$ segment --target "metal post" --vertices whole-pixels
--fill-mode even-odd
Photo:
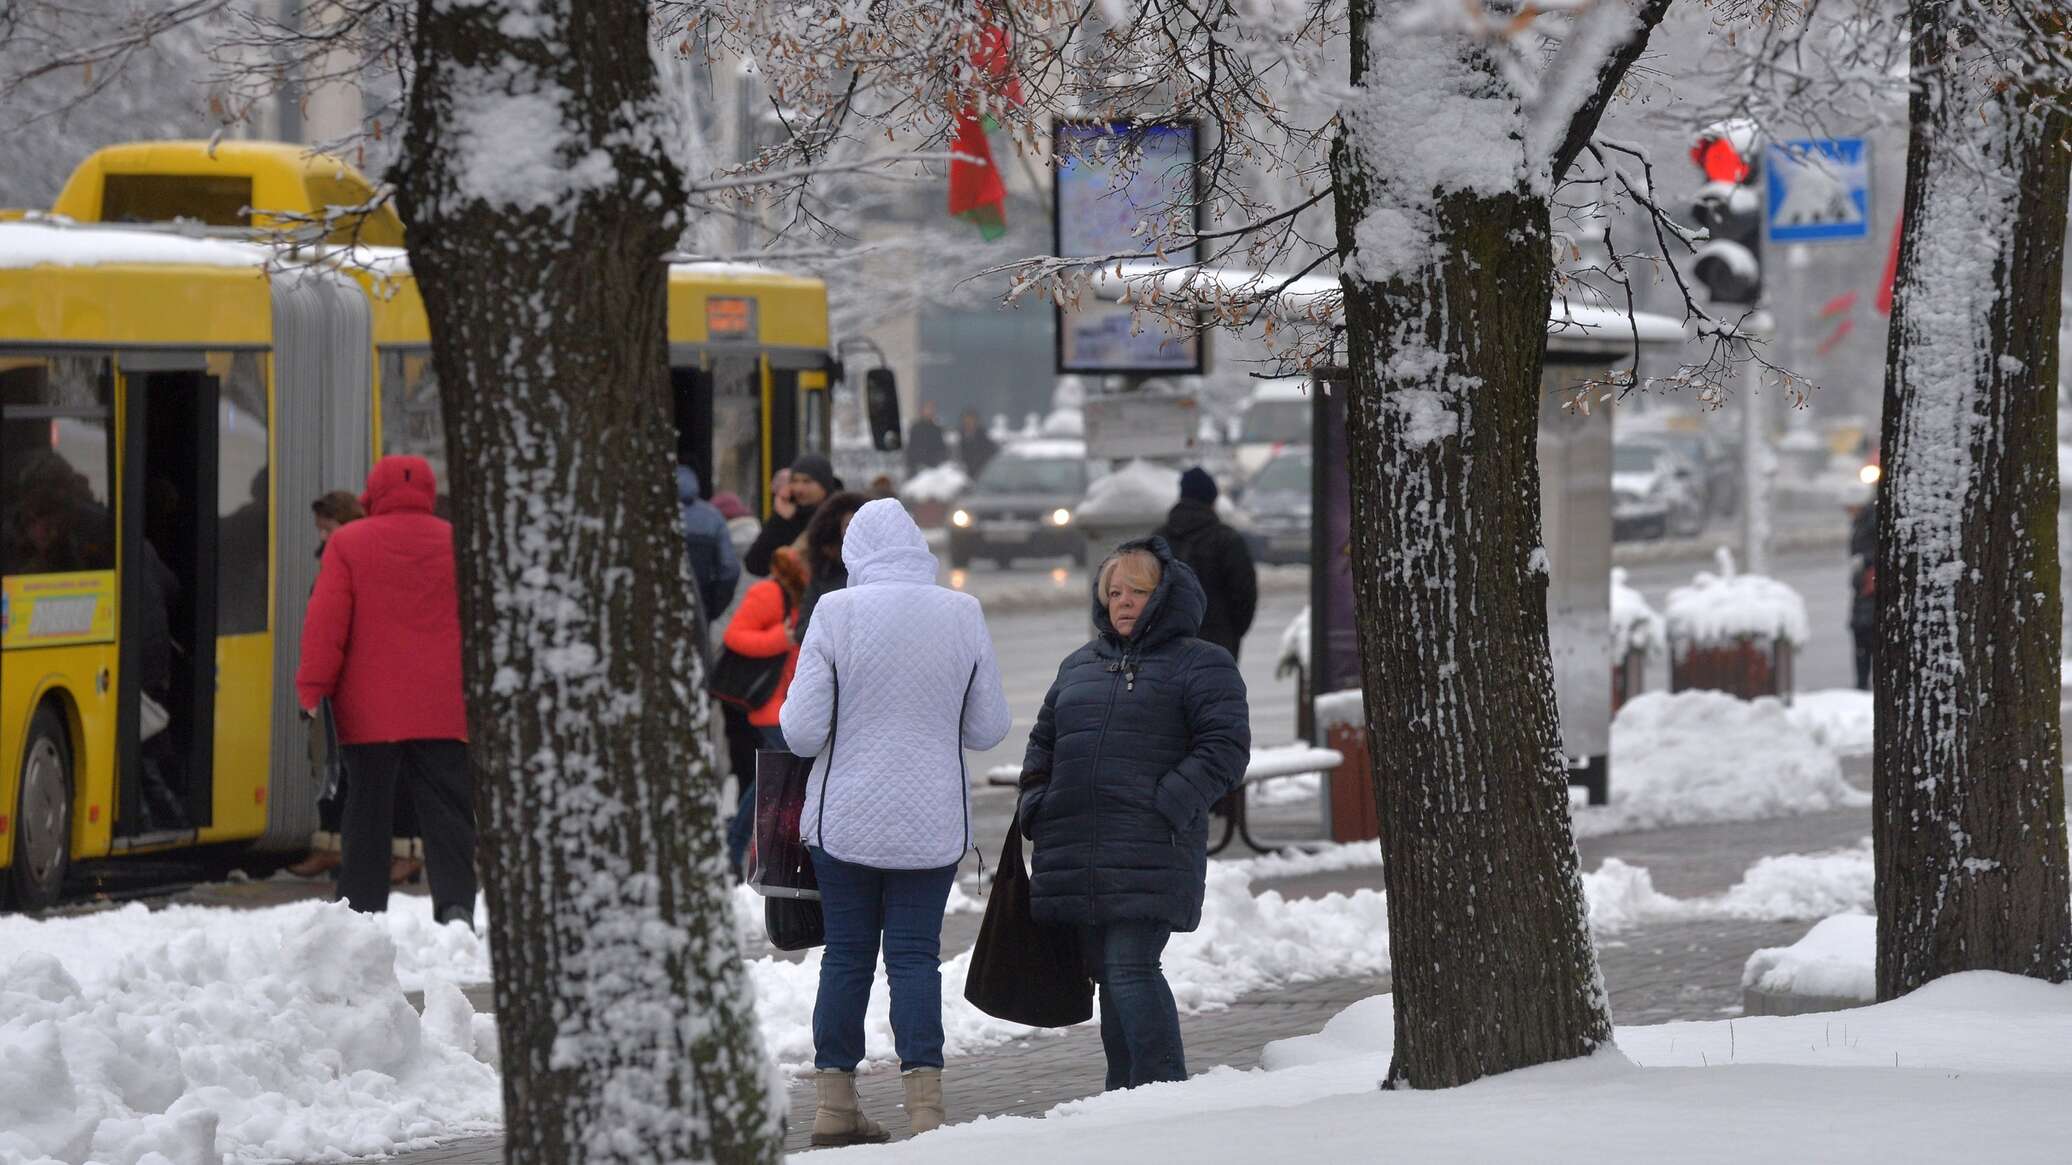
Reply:
[[[1751,574],[1767,574],[1770,568],[1771,524],[1769,488],[1774,459],[1768,445],[1760,397],[1761,371],[1751,352],[1742,369],[1742,486],[1743,549],[1741,569]]]

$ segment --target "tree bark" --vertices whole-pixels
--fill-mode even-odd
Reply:
[[[411,261],[430,318],[455,506],[472,752],[504,1074],[507,1159],[516,1162],[777,1161],[782,1151],[763,1050],[732,925],[691,602],[691,585],[673,489],[663,255],[679,231],[684,177],[662,148],[669,121],[647,45],[647,5],[631,0],[450,4],[418,4],[411,101],[399,187]]]
[[[2058,477],[2055,447],[2060,297],[2068,191],[2067,119],[1989,63],[1988,50],[2018,61],[2029,38],[2007,6],[1913,0],[1909,153],[1904,221],[1886,373],[1883,444],[1886,475],[1878,503],[1875,792],[1874,798],[1879,999],[1892,999],[1946,973],[1987,968],[2061,981],[2072,975],[2072,938],[2059,703]],[[2062,4],[2029,11],[2062,23]]]
[[[1537,461],[1540,378],[1553,276],[1548,197],[1524,176],[1519,139],[1462,141],[1461,149],[1520,152],[1521,176],[1511,191],[1420,189],[1401,174],[1356,110],[1332,152],[1349,354],[1349,434],[1358,635],[1383,849],[1392,949],[1396,1033],[1390,1083],[1443,1088],[1523,1066],[1589,1054],[1610,1042],[1611,1022],[1590,936],[1571,826],[1548,640]],[[1352,3],[1353,83],[1382,89],[1402,82],[1375,47],[1401,31],[1380,29],[1373,0]],[[1392,220],[1429,240],[1422,262],[1376,280],[1369,241]],[[1493,65],[1464,38],[1442,38],[1415,51],[1453,53],[1467,88],[1497,91]],[[1382,95],[1368,116],[1395,117]]]

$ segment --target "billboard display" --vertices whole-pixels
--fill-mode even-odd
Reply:
[[[1109,261],[1119,256],[1161,258],[1178,266],[1196,262],[1197,248],[1192,242],[1159,247],[1162,239],[1195,226],[1198,131],[1193,123],[1139,123],[1124,121],[1062,121],[1054,127],[1056,167],[1053,214],[1055,252],[1059,257]],[[1057,307],[1057,369],[1060,373],[1125,374],[1198,374],[1204,367],[1201,335],[1189,328],[1175,328],[1154,318],[1135,319],[1129,305],[1087,298],[1077,305]]]

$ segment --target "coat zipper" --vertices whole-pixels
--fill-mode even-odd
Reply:
[[[1089,789],[1093,823],[1093,843],[1089,850],[1088,871],[1089,922],[1097,925],[1094,885],[1098,870],[1100,805],[1098,785],[1101,759],[1104,751],[1106,733],[1114,715],[1118,696],[1115,679],[1111,678],[1111,689],[1091,767]],[[1128,665],[1128,653],[1125,647],[1120,660],[1109,664],[1106,669],[1113,676],[1120,676]],[[1130,673],[1133,692],[1133,669]]]

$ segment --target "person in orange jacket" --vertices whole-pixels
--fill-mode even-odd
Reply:
[[[749,722],[757,731],[762,748],[786,749],[778,718],[793,677],[799,654],[797,620],[808,579],[806,568],[790,548],[780,548],[771,555],[771,576],[755,583],[743,595],[722,639],[725,647],[743,656],[762,659],[783,655],[786,662],[771,699],[749,713]],[[728,829],[729,861],[735,871],[741,870],[753,820],[753,774],[741,779],[740,803]]]

